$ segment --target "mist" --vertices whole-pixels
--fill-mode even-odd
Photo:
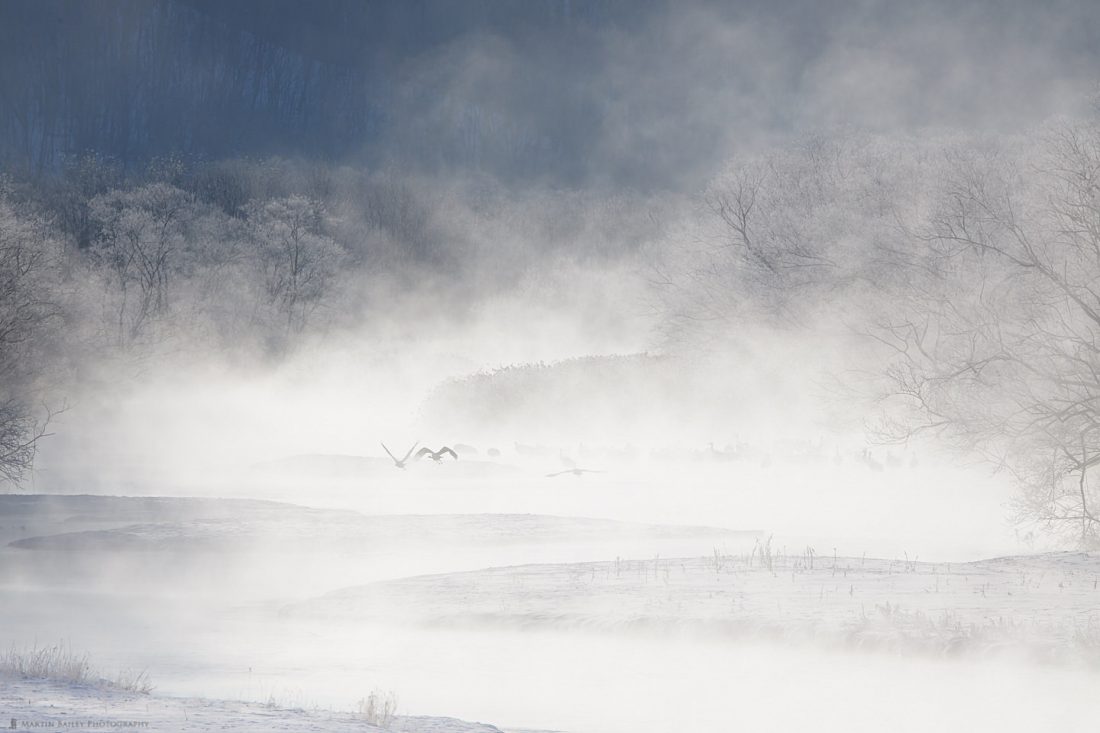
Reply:
[[[1097,12],[1089,3],[687,2],[605,0],[213,3],[202,0],[9,1],[0,8],[0,591],[0,707],[17,726],[439,731],[840,730],[1088,730],[1095,719],[1100,525],[1097,515],[1100,236]]]

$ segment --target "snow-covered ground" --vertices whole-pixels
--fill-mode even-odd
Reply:
[[[665,552],[708,551],[712,546],[750,547],[758,533],[699,526],[673,526],[586,518],[523,514],[399,514],[368,516],[352,510],[312,508],[278,502],[241,499],[32,495],[0,495],[0,582],[34,591],[112,588],[121,574],[147,596],[186,592],[198,597],[230,593],[233,602],[306,597],[349,584],[421,573],[475,569],[502,562],[566,561]]]
[[[13,729],[118,730],[176,731],[183,733],[217,730],[238,731],[242,733],[270,733],[278,730],[293,733],[370,733],[384,730],[369,723],[360,715],[315,709],[285,708],[274,703],[262,704],[233,701],[139,694],[96,685],[67,684],[45,680],[25,680],[0,677],[0,711],[4,716],[4,727]],[[422,716],[399,716],[388,726],[389,730],[405,733],[502,733],[495,726],[452,719]]]
[[[872,470],[852,461],[794,465],[641,462],[599,465],[608,473],[547,478],[562,466],[556,453],[491,461],[417,465],[402,473],[376,458],[312,455],[248,466],[226,479],[165,481],[147,496],[0,495],[0,641],[21,647],[64,640],[107,670],[147,670],[156,688],[151,696],[9,679],[0,682],[2,718],[145,719],[157,730],[367,730],[354,705],[371,690],[394,691],[409,730],[476,730],[454,720],[483,721],[502,730],[553,730],[587,733],[684,730],[974,731],[1088,730],[1100,714],[1095,663],[1100,612],[1100,557],[1069,553],[1034,553],[989,517],[1004,511],[996,487],[971,473],[951,475],[935,465]]]
[[[1079,553],[1049,553],[956,564],[815,555],[809,548],[794,556],[759,548],[748,555],[678,558],[503,567],[469,572],[415,577],[341,590],[287,608],[284,613],[353,621],[381,621],[445,627],[528,628],[694,635],[702,638],[773,637],[863,647],[954,654],[1022,651],[1044,659],[1077,659],[1100,667],[1100,555]]]

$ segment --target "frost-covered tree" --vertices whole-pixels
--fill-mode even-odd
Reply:
[[[861,364],[861,385],[869,380],[886,407],[878,432],[884,440],[904,440],[923,432],[936,432],[948,446],[993,460],[1018,480],[1020,517],[1089,546],[1100,546],[1100,358],[1100,123],[1052,127],[1028,136],[996,139],[820,141],[737,164],[710,185],[700,209],[703,222],[661,264],[666,323],[678,331],[733,332],[763,321],[789,328],[811,327],[840,313],[849,325],[887,347],[885,359]]]
[[[1095,477],[1100,465],[1100,127],[1092,124],[1062,127],[1024,145],[978,149],[958,154],[927,221],[913,231],[921,252],[908,270],[909,280],[890,312],[877,318],[877,335],[894,353],[887,375],[895,410],[884,427],[894,438],[934,430],[954,445],[985,454],[1015,475],[1021,485],[1021,518],[1036,521],[1048,529],[1072,535],[1083,545],[1096,546],[1100,540],[1100,490]]]
[[[91,247],[92,260],[108,273],[113,296],[118,342],[123,345],[139,339],[151,321],[169,312],[174,282],[186,265],[188,242],[186,231],[194,210],[194,199],[187,192],[163,183],[155,183],[128,190],[115,190],[94,198],[90,205],[98,234]]]
[[[325,233],[325,210],[321,202],[298,195],[252,205],[248,217],[250,238],[266,304],[279,326],[284,337],[299,332],[305,327],[316,310],[326,302],[341,263],[345,257],[344,249]]]
[[[57,280],[57,258],[59,246],[43,220],[37,216],[20,213],[4,186],[0,184],[0,478],[17,481],[32,467],[38,441],[44,434],[49,413],[43,418],[37,416],[32,400],[48,350],[53,326],[60,318],[60,308],[54,297]]]
[[[852,301],[854,294],[895,282],[908,255],[898,250],[901,214],[928,184],[931,170],[923,144],[915,140],[855,136],[810,138],[793,147],[733,161],[706,189],[687,225],[674,232],[653,268],[659,306],[668,330],[680,338],[721,336],[753,322],[796,327],[810,323],[821,310]]]

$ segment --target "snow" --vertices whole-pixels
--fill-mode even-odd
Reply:
[[[283,609],[286,614],[371,622],[390,622],[448,627],[583,630],[594,632],[689,633],[704,637],[763,636],[870,647],[956,653],[1019,650],[1045,658],[1072,657],[1100,663],[1100,554],[1054,553],[956,564],[846,557],[818,557],[809,551],[797,556],[777,555],[765,561],[759,554],[703,557],[517,566],[401,579],[341,590]]]
[[[35,681],[4,681],[0,710],[22,715],[147,719],[162,730],[367,730],[354,704],[373,688],[397,692],[405,730],[552,730],[576,733],[684,730],[708,733],[742,728],[921,731],[940,724],[928,699],[943,700],[954,718],[941,729],[1019,733],[1054,723],[1074,732],[1100,714],[1095,697],[1096,632],[1100,622],[1099,559],[1093,554],[1053,553],[951,563],[815,552],[786,536],[763,552],[769,537],[753,528],[724,529],[720,512],[713,526],[485,510],[536,506],[547,491],[595,506],[621,502],[628,483],[618,477],[533,481],[502,506],[493,500],[510,490],[503,484],[439,486],[412,474],[379,492],[410,491],[409,507],[423,506],[452,491],[450,506],[467,505],[473,512],[371,514],[340,503],[345,488],[319,481],[310,497],[325,508],[269,500],[173,497],[0,496],[0,624],[7,644],[67,641],[103,670],[147,669],[156,690],[148,696]],[[744,505],[745,492],[685,484],[676,489],[690,496],[728,496]]]
[[[270,733],[274,731],[289,731],[295,733],[367,733],[384,729],[367,724],[363,717],[353,714],[315,709],[309,710],[280,707],[276,705],[205,699],[136,694],[103,686],[65,684],[46,680],[25,680],[0,677],[0,709],[3,713],[5,726],[23,729],[62,727],[67,730],[111,730],[130,729],[186,733],[216,730],[229,730],[244,733]],[[408,716],[398,717],[388,730],[406,733],[501,733],[497,727],[449,718]]]
[[[319,543],[341,550],[374,550],[399,544],[409,545],[430,542],[489,545],[540,542],[575,542],[641,539],[648,540],[709,537],[719,541],[756,536],[757,532],[740,532],[714,527],[659,525],[588,518],[522,514],[442,514],[367,516],[353,511],[309,508],[280,502],[151,497],[37,496],[0,495],[0,515],[10,518],[0,532],[14,548],[38,550],[150,550],[241,549],[257,543],[273,546],[301,545],[314,547]]]

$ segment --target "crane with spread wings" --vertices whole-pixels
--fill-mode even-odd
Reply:
[[[416,453],[415,457],[418,461],[421,457],[427,456],[437,463],[441,462],[443,456],[449,454],[454,460],[458,460],[458,455],[453,449],[447,446],[442,446],[439,450],[435,451],[427,447],[423,447]]]
[[[606,471],[600,470],[577,468],[572,468],[557,472],[546,474],[546,477],[556,477],[561,475],[570,474],[579,477],[586,473],[603,473]]]
[[[406,469],[406,463],[419,443],[415,443],[408,451],[403,458],[399,459],[386,447],[384,443],[380,443],[385,451],[393,461],[396,468],[401,469]]]

